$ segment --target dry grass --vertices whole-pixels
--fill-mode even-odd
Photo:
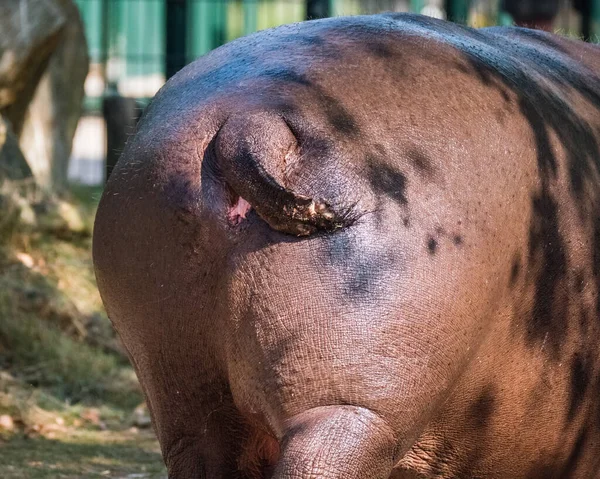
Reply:
[[[75,189],[69,200],[56,205],[38,207],[34,223],[25,224],[0,246],[0,477],[9,478],[166,477],[156,442],[151,431],[132,428],[132,409],[143,401],[137,381],[123,353],[104,312],[96,287],[91,258],[91,231],[94,211],[100,194],[99,189]]]

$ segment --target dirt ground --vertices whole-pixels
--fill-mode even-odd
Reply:
[[[42,436],[36,437],[23,436],[0,442],[0,476],[4,479],[26,479],[51,478],[69,479],[92,478],[145,479],[162,479],[167,477],[156,439],[151,431],[132,428],[122,431],[108,431],[72,430],[57,434],[51,439]]]

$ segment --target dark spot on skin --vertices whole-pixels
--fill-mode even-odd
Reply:
[[[408,217],[404,217],[402,221],[403,221],[403,225],[408,228],[410,225],[410,219]]]
[[[312,86],[312,82],[306,78],[306,76],[299,73],[286,67],[279,67],[275,66],[264,70],[261,74],[261,77],[265,77],[270,80],[287,82],[291,83],[295,83],[304,86]]]
[[[453,471],[452,477],[463,478],[474,478],[481,477],[474,473],[482,458],[486,455],[487,451],[488,428],[493,418],[497,405],[497,400],[495,392],[495,387],[491,384],[487,384],[478,396],[476,400],[470,405],[467,417],[468,419],[468,427],[470,439],[463,444],[467,443],[471,445],[467,450],[463,452],[464,456],[460,461],[458,470]]]
[[[381,291],[382,278],[390,268],[397,268],[397,263],[393,258],[378,250],[366,252],[364,248],[360,247],[357,239],[350,231],[342,231],[338,234],[324,238],[324,250],[331,265],[335,269],[335,273],[339,279],[341,286],[341,291],[344,300],[359,301],[377,294]]]
[[[322,108],[327,119],[330,124],[335,130],[343,135],[354,138],[360,134],[360,130],[357,123],[353,117],[340,101],[324,91],[320,85],[307,79],[304,75],[299,75],[292,71],[287,70],[279,72],[279,70],[274,70],[273,74],[274,78],[289,82],[308,88],[314,96],[316,104]]]
[[[488,385],[482,392],[474,403],[470,406],[470,415],[474,420],[477,429],[485,428],[488,424],[493,414],[496,407],[496,398],[494,392],[494,386]]]
[[[462,73],[470,76],[471,74],[471,68],[468,66],[462,63],[456,62],[457,63],[453,63],[453,65],[458,71]]]
[[[461,235],[454,235],[453,238],[453,243],[457,246],[461,246],[463,243],[463,239]]]
[[[374,252],[367,257],[359,255],[345,265],[342,270],[335,271],[341,276],[343,287],[342,292],[344,301],[360,302],[377,300],[384,291],[383,281],[388,271],[393,270],[398,267],[393,257],[387,256],[384,254]]]
[[[355,256],[355,244],[352,238],[348,233],[344,232],[344,233],[332,236],[327,240],[327,251],[329,259],[333,265],[343,265],[347,263],[349,257]]]
[[[593,151],[592,155],[600,153],[598,146],[593,137],[593,133],[588,125],[577,124],[574,129],[568,136],[560,139],[567,148],[575,148],[577,151],[567,150],[569,157],[569,171],[571,190],[576,196],[581,197],[584,192],[584,184],[592,175],[592,169],[589,164],[595,164],[595,169],[598,170],[597,157],[587,159],[586,151]],[[582,161],[579,157],[580,153],[586,160]],[[582,154],[576,149],[583,150]],[[562,131],[560,135],[566,135]],[[586,148],[586,144],[591,145]]]
[[[427,245],[428,252],[432,255],[435,254],[437,249],[438,245],[437,241],[432,237],[431,236],[428,240]]]
[[[508,94],[507,90],[504,88],[499,88],[500,92],[502,97],[505,102],[510,102],[510,97]]]
[[[505,125],[506,121],[507,112],[503,110],[497,110],[494,114],[497,120],[500,125]]]
[[[353,118],[347,110],[343,107],[339,101],[327,95],[323,94],[320,95],[322,104],[325,108],[326,115],[331,125],[342,134],[350,136],[356,136],[359,132],[358,126]]]
[[[542,462],[541,461],[537,462],[531,467],[526,475],[526,479],[549,479],[557,477],[557,467],[555,461],[547,459]]]
[[[290,102],[286,101],[278,101],[273,103],[273,109],[279,111],[286,120],[288,116],[289,117],[294,117],[298,116],[298,106]],[[289,127],[289,122],[288,125]]]
[[[558,208],[554,199],[546,191],[532,198],[533,209],[529,240],[529,263],[537,266],[537,274],[535,281],[534,303],[527,334],[528,344],[536,344],[548,340],[550,351],[556,358],[566,336],[568,324],[568,295],[561,286],[567,271],[567,260],[563,242],[559,229],[558,214]]]
[[[354,297],[361,296],[370,291],[370,286],[373,279],[373,275],[374,273],[368,265],[363,263],[360,263],[353,267],[351,277],[348,281],[344,282],[344,292],[345,296]]]
[[[290,37],[290,42],[293,44],[301,43],[302,44],[314,46],[321,46],[325,44],[325,42],[323,38],[319,36],[313,35],[294,35]]]
[[[430,178],[434,175],[435,171],[432,160],[422,151],[418,149],[411,149],[407,154],[407,156],[419,174],[421,174],[423,177]]]
[[[383,59],[387,59],[394,56],[394,52],[390,48],[388,45],[382,42],[374,41],[369,41],[364,44],[365,49],[375,56]]]
[[[516,255],[513,261],[513,263],[511,269],[510,279],[509,283],[512,288],[516,283],[520,273],[521,269],[521,260],[519,255]]]
[[[580,326],[582,330],[583,331],[587,331],[587,327],[589,323],[589,316],[588,312],[584,309],[583,308],[580,312],[579,319]]]
[[[383,162],[370,156],[366,160],[368,168],[368,178],[375,192],[386,195],[398,204],[404,206],[408,203],[405,193],[407,180],[404,174]]]
[[[569,402],[569,408],[567,417],[568,421],[572,421],[576,415],[584,399],[590,383],[591,377],[591,366],[589,358],[582,357],[579,353],[575,353],[571,362],[570,371],[570,386],[568,391],[570,399]]]
[[[585,425],[579,434],[577,439],[565,464],[562,473],[559,477],[565,477],[571,474],[575,471],[583,452],[585,443],[587,442],[588,432],[588,427],[590,426]]]
[[[402,269],[402,265],[394,254],[384,249],[368,247],[359,247],[354,243],[354,256],[344,258],[344,265],[336,269],[335,273],[340,278],[343,285],[343,299],[354,302],[377,301],[386,294],[389,272],[396,273]]]

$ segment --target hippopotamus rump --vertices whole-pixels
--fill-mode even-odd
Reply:
[[[595,477],[600,467],[600,208],[600,47],[546,33],[516,28],[473,29],[417,15],[387,14],[311,21],[263,31],[220,47],[180,71],[156,95],[108,182],[98,210],[94,233],[94,264],[103,301],[141,381],[170,478],[334,479]]]

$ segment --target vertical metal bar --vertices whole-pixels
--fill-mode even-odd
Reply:
[[[588,34],[585,40],[591,41],[596,43],[600,42],[600,0],[589,0],[590,5],[589,7]]]
[[[215,48],[221,45],[226,42],[227,18],[227,8],[228,0],[213,0],[215,3],[214,7],[215,17],[213,34],[213,38],[211,48]]]
[[[166,0],[166,10],[165,14],[166,24],[165,32],[166,44],[165,67],[165,74],[167,79],[174,75],[178,71],[185,66],[187,25],[187,0]]]
[[[591,31],[591,0],[584,0],[579,2],[576,2],[576,6],[580,12],[581,16],[581,35],[585,41],[590,41]]]
[[[410,8],[411,12],[416,13],[421,13],[422,10],[424,6],[424,0],[410,0]]]
[[[257,0],[243,0],[244,20],[244,35],[247,35],[256,31],[258,22],[257,7]]]
[[[102,66],[101,68],[104,85],[106,87],[108,83],[107,70],[109,43],[109,27],[110,29],[109,17],[110,11],[109,0],[102,0],[101,27],[100,51],[99,60]]]
[[[331,16],[331,11],[330,4],[329,0],[306,0],[306,19],[312,19],[325,18]]]
[[[470,5],[470,0],[446,0],[445,5],[447,15],[447,19],[456,23],[466,24],[467,22]]]

